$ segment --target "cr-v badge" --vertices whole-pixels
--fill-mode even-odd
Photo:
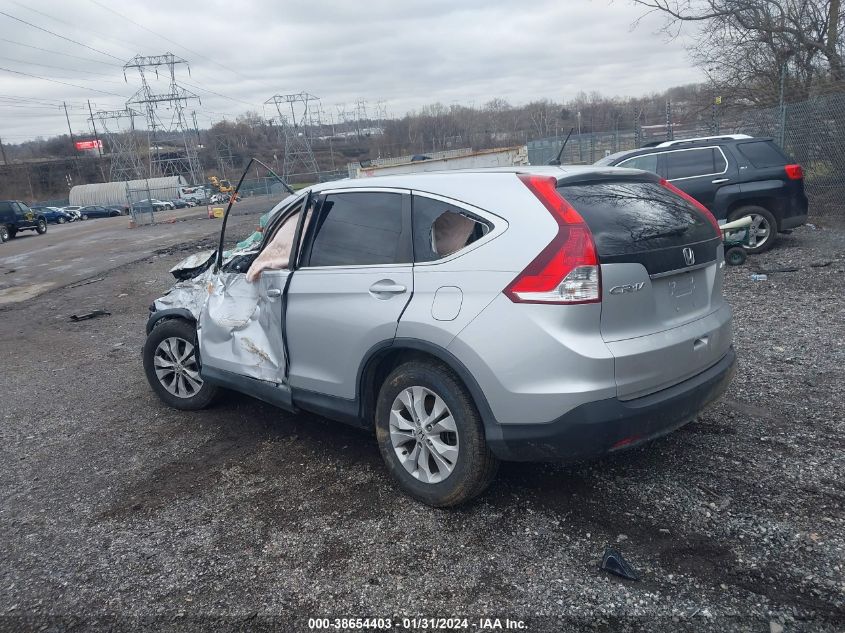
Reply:
[[[693,265],[695,262],[695,255],[693,250],[689,247],[683,247],[682,251],[686,265]]]
[[[644,286],[644,282],[637,282],[635,283],[622,285],[613,287],[609,290],[610,294],[617,295],[627,293],[631,293],[640,291]]]

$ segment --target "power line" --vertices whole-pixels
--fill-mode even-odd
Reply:
[[[85,48],[120,61],[122,61],[120,58],[100,50],[54,32],[17,17],[14,16],[0,10],[0,15],[3,15],[21,23],[25,24],[31,27],[59,38],[81,46]]]
[[[163,39],[191,53],[209,61],[216,65],[245,79],[249,79],[237,71],[230,68],[196,51],[186,47],[182,44],[156,32],[109,7],[95,0],[89,0],[94,4],[116,15],[138,27]]]
[[[193,88],[198,89],[223,98],[236,102],[255,107],[258,107],[258,105],[253,103],[248,102],[219,93],[204,87],[191,84],[187,82],[181,81],[182,84]]]
[[[0,56],[1,59],[11,62],[23,64],[39,66],[41,67],[66,71],[82,73],[102,77],[108,77],[113,76],[103,73],[98,73],[59,66],[56,66],[23,60]],[[103,80],[97,80],[102,82],[109,83],[121,84],[124,82],[119,82]]]
[[[2,41],[21,46],[49,53],[86,61],[120,68],[121,65],[92,58],[73,55],[61,51],[57,51],[43,48],[20,42],[18,42],[4,38],[0,38],[0,41]]]
[[[63,20],[47,13],[40,11],[15,0],[9,0],[9,1],[25,10],[36,13],[53,21],[70,27],[77,31],[80,27],[65,20]],[[129,51],[133,50],[124,42],[108,35],[98,34],[100,39],[109,41],[117,44],[121,48]]]
[[[0,100],[3,100],[17,102],[34,102],[58,106],[62,105],[62,101],[57,99],[41,98],[13,95],[0,95]]]
[[[90,91],[112,96],[116,96],[126,100],[126,96],[111,92],[98,90],[96,89],[60,81],[31,74],[2,67],[0,67],[0,71],[2,71],[38,79],[41,80]]]

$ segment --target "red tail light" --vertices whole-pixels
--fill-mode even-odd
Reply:
[[[793,180],[799,180],[803,179],[803,170],[800,164],[796,164],[785,165],[785,170],[787,178]]]
[[[580,215],[556,190],[556,178],[522,174],[519,178],[547,209],[558,224],[558,232],[552,240],[543,250],[505,289],[504,293],[513,301],[519,303],[574,304],[601,302],[600,274],[596,252],[591,232]]]
[[[701,212],[711,223],[715,229],[718,235],[721,235],[721,229],[714,215],[702,204],[697,200],[685,192],[681,190],[665,179],[661,179],[660,184],[683,198]]]

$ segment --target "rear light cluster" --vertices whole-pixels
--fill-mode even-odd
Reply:
[[[785,166],[785,172],[788,179],[793,180],[799,180],[803,179],[803,171],[801,165],[797,164],[791,164]]]
[[[702,213],[705,217],[713,226],[718,236],[721,236],[721,229],[714,215],[702,204],[697,200],[685,192],[681,190],[665,179],[661,179],[660,184],[671,191],[684,199]]]
[[[547,209],[558,224],[558,232],[552,240],[530,264],[505,288],[504,293],[513,301],[519,303],[569,304],[593,303],[601,301],[601,283],[599,266],[592,234],[581,216],[556,190],[556,178],[523,174],[518,177]]]

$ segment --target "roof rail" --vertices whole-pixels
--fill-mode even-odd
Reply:
[[[680,144],[694,142],[720,140],[735,140],[750,139],[754,137],[744,134],[730,134],[726,135],[722,135],[698,137],[692,138],[667,141],[654,145],[654,147],[661,148],[669,147]]]

